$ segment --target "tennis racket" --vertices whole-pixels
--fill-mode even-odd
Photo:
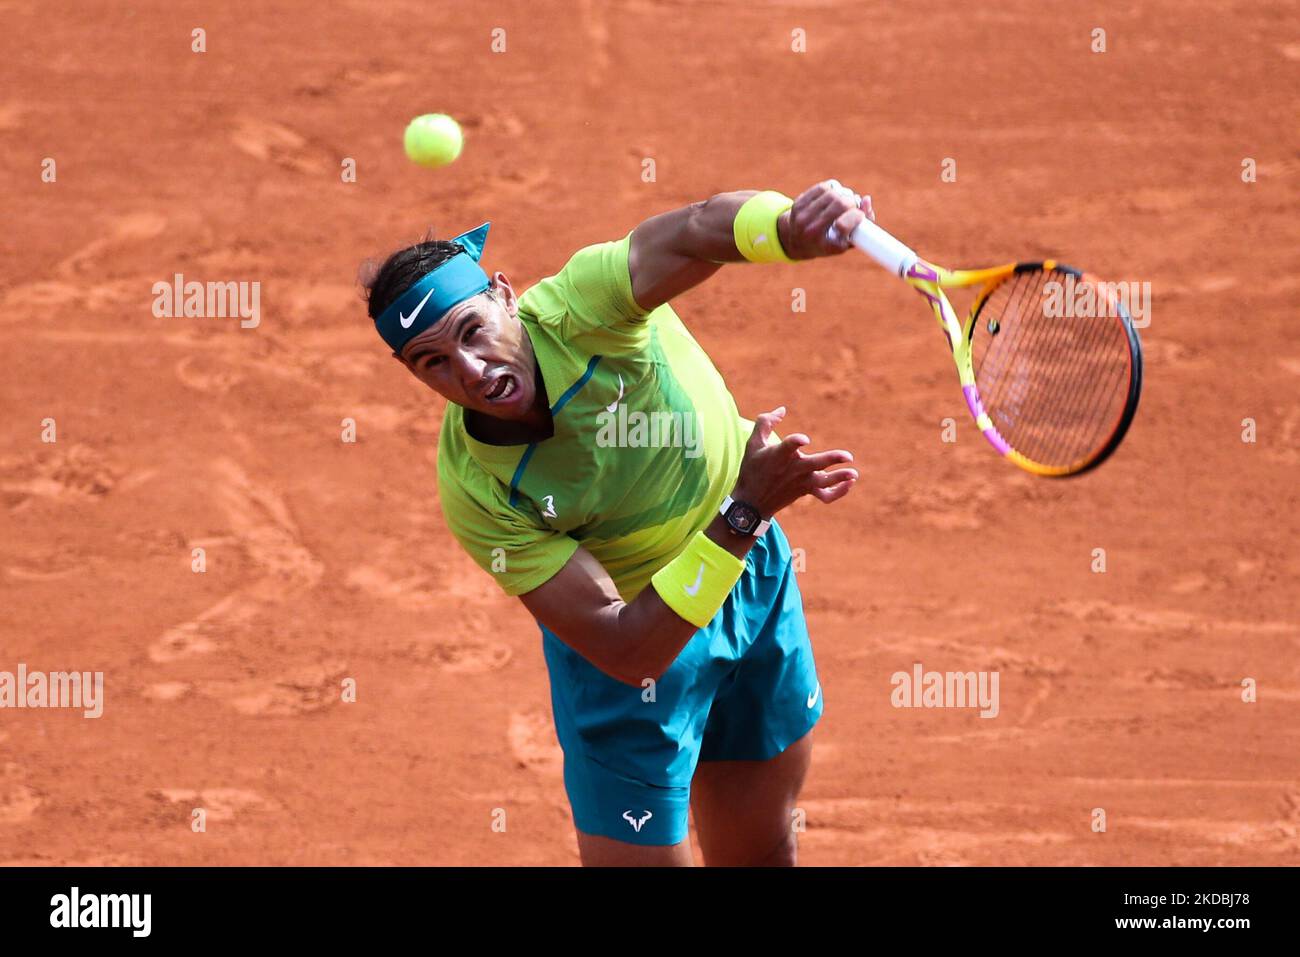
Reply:
[[[1104,462],[1122,442],[1136,412],[1142,384],[1142,347],[1128,310],[1112,284],[1098,282],[1093,277],[1055,261],[1012,263],[985,269],[951,270],[929,263],[869,219],[855,228],[849,240],[883,267],[906,281],[929,303],[948,341],[968,408],[987,441],[1004,457],[1033,474],[1060,477],[1080,474]],[[1056,297],[1057,289],[1075,289],[1085,282],[1102,298],[1089,310],[1061,310],[1065,296]],[[965,324],[959,319],[944,290],[963,287],[978,288]]]

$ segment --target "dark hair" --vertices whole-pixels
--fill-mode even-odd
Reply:
[[[460,244],[451,241],[427,239],[418,243],[394,252],[375,270],[372,262],[363,266],[361,282],[367,293],[368,314],[372,320],[376,319],[413,284],[435,268],[464,250]]]

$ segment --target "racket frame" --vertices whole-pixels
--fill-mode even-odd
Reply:
[[[1064,466],[1050,466],[1034,461],[1010,446],[991,420],[980,397],[973,366],[973,333],[980,311],[993,291],[1010,276],[1027,271],[1060,271],[1084,279],[1091,279],[1080,271],[1051,259],[1038,262],[1016,262],[980,269],[950,270],[921,259],[915,252],[870,220],[864,220],[849,237],[852,243],[911,286],[927,300],[949,344],[968,410],[986,440],[1005,458],[1030,473],[1047,477],[1065,477],[1084,473],[1100,464],[1119,446],[1135,414],[1142,382],[1142,356],[1140,342],[1124,304],[1111,301],[1128,339],[1131,359],[1126,400],[1106,442],[1084,459]],[[943,289],[980,286],[965,322],[960,321]]]

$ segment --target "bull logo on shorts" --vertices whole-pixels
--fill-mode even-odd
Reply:
[[[629,809],[623,813],[622,817],[633,827],[635,832],[639,833],[643,825],[653,817],[651,810],[645,810],[643,815],[638,819],[632,818],[632,811]]]

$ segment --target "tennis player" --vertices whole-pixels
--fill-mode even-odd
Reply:
[[[438,488],[446,523],[468,554],[526,607],[540,627],[567,790],[584,865],[691,865],[687,812],[693,808],[703,858],[708,865],[795,865],[793,810],[811,757],[811,732],[824,706],[787,540],[774,515],[803,495],[831,504],[850,492],[858,476],[847,450],[812,451],[804,434],[774,435],[785,407],[744,420],[717,369],[667,303],[732,262],[776,263],[840,254],[871,204],[834,180],[816,184],[794,200],[775,192],[733,191],[646,220],[621,239],[581,248],[560,271],[517,296],[505,274],[480,267],[488,223],[449,241],[425,241],[392,254],[368,282],[368,310],[380,335],[407,370],[447,400],[438,453]]]

